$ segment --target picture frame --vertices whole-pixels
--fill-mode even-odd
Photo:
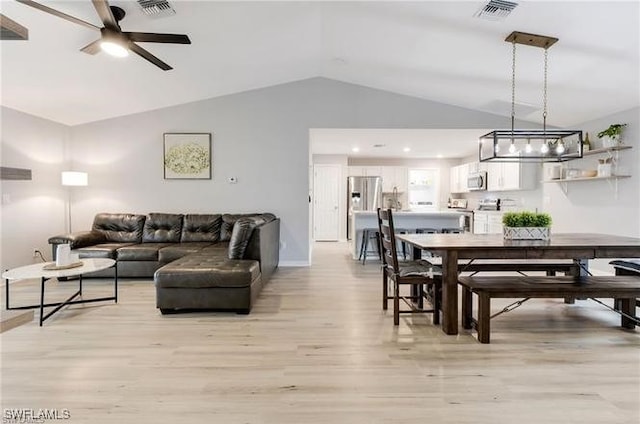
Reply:
[[[164,152],[163,156],[164,172],[164,179],[212,179],[212,172],[211,133],[164,133]]]

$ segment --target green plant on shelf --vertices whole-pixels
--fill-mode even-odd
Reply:
[[[600,138],[607,137],[613,138],[611,139],[617,140],[619,139],[624,129],[627,125],[626,123],[622,124],[611,124],[607,129],[600,132],[596,135]]]
[[[503,215],[502,222],[505,227],[550,227],[552,222],[551,216],[546,213],[540,213],[525,211],[521,212],[508,212]]]

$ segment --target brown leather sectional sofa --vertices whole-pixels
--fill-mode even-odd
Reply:
[[[261,289],[278,266],[279,258],[279,230],[280,220],[270,213],[241,214],[179,214],[151,213],[147,215],[112,213],[101,213],[95,216],[91,231],[56,236],[49,239],[54,255],[58,244],[69,243],[73,252],[79,253],[81,258],[110,258],[116,260],[118,277],[153,277],[156,285],[157,307],[164,313],[196,309],[234,310],[241,313],[248,313]],[[110,269],[92,275],[97,276],[113,275],[114,270]]]

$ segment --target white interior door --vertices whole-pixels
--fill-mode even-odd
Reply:
[[[339,238],[339,212],[340,186],[341,169],[340,165],[331,165],[319,164],[314,166],[314,215],[313,236],[315,241],[337,241]]]

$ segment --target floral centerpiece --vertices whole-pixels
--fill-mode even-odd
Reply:
[[[503,233],[505,239],[511,239],[548,240],[550,237],[550,228],[552,220],[549,214],[545,213],[537,213],[524,211],[522,212],[508,212],[504,214],[502,219],[503,225]]]

